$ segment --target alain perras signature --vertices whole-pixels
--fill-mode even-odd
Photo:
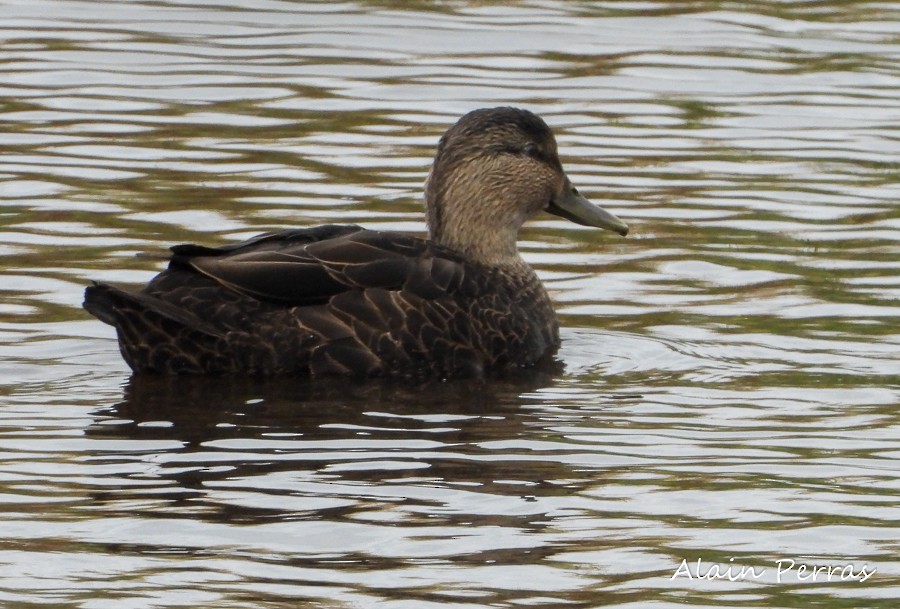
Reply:
[[[775,564],[775,579],[778,584],[790,577],[800,582],[812,582],[853,581],[864,582],[876,573],[876,568],[865,564],[859,567],[852,563],[840,564],[812,564],[791,559],[776,559]],[[714,562],[704,566],[703,558],[697,558],[695,563],[684,558],[669,580],[681,578],[708,580],[721,580],[738,581],[763,578],[770,567],[741,566],[733,564],[734,558],[730,559],[729,564],[724,566]]]

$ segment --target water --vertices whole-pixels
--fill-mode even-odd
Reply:
[[[417,607],[894,607],[900,594],[900,414],[900,268],[898,40],[900,17],[889,2],[522,2],[506,7],[485,3],[110,2],[6,1],[0,17],[0,276],[0,603],[5,607]],[[110,330],[80,310],[82,288],[92,279],[139,285],[161,268],[158,260],[134,255],[182,242],[222,243],[280,227],[349,221],[388,230],[423,231],[419,194],[438,136],[460,115],[473,107],[520,104],[539,112],[555,129],[568,173],[582,192],[630,222],[634,233],[624,240],[546,216],[523,232],[522,249],[551,289],[564,326],[560,373],[521,380],[412,387],[378,384],[130,379]],[[831,580],[797,576],[800,565],[833,567]],[[688,578],[694,575],[731,569],[735,581]]]

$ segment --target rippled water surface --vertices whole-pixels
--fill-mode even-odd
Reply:
[[[190,2],[28,0],[2,3],[0,19],[0,605],[5,607],[464,608],[499,607],[895,607],[900,593],[900,179],[900,16],[888,2],[423,2],[305,3],[270,0]],[[80,310],[81,292],[90,279],[139,285],[160,269],[159,259],[135,256],[181,242],[222,243],[281,227],[348,221],[384,229],[423,231],[420,191],[438,137],[458,116],[474,107],[519,104],[539,112],[556,131],[567,172],[583,192],[632,224],[626,240],[543,216],[522,234],[522,249],[551,289],[564,326],[559,374],[484,383],[437,383],[422,387],[369,384],[130,379],[110,329]],[[800,565],[832,567],[832,580],[799,572]],[[695,579],[714,567],[736,581]]]

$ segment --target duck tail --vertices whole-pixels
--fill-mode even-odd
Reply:
[[[134,372],[197,374],[207,372],[220,351],[223,334],[191,313],[169,303],[147,294],[127,291],[108,284],[95,282],[85,290],[84,308],[101,321],[116,328],[122,355]]]
[[[85,289],[83,307],[96,318],[105,323],[117,327],[118,317],[117,313],[120,309],[117,296],[117,292],[123,292],[109,285],[93,281],[92,285]]]

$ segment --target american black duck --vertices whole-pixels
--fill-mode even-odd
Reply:
[[[526,220],[542,211],[625,235],[628,229],[622,221],[586,200],[570,183],[559,160],[554,136],[544,121],[530,111],[505,107],[475,110],[465,115],[442,136],[424,193],[430,239],[348,225],[330,225],[265,234],[241,243],[215,248],[196,245],[175,245],[167,268],[137,293],[98,282],[86,289],[84,306],[89,312],[117,329],[121,353],[135,373],[277,375],[346,375],[400,377],[474,376],[534,365],[559,347],[558,323],[549,298],[537,275],[517,252],[517,234]]]

